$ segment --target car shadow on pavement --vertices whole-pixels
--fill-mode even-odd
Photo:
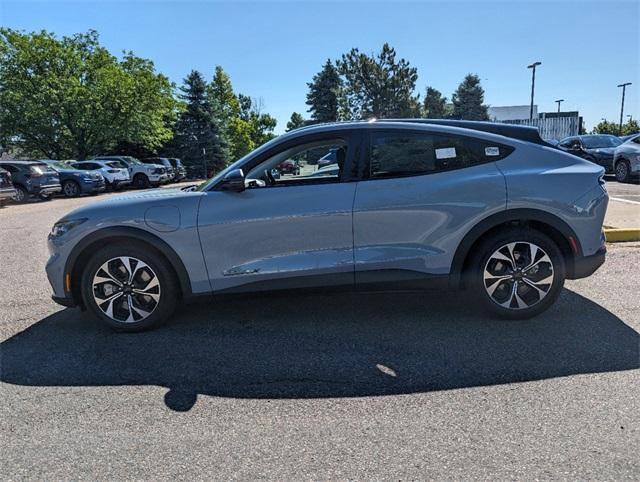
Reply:
[[[556,305],[538,318],[524,321],[504,321],[490,318],[465,301],[464,294],[447,292],[264,296],[216,300],[181,309],[172,322],[158,329],[138,334],[119,334],[104,328],[79,310],[66,309],[41,320],[1,344],[0,378],[3,382],[29,386],[86,386],[157,385],[169,388],[164,401],[173,410],[190,410],[199,394],[226,397],[257,398],[293,398],[352,397],[423,392],[537,380],[570,375],[635,369],[640,366],[640,335],[605,308],[565,288]]]

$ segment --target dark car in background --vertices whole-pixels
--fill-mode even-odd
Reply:
[[[61,191],[61,186],[58,173],[45,163],[33,160],[23,160],[17,161],[0,161],[0,168],[7,170],[11,174],[13,185],[16,190],[15,199],[18,202],[25,202],[31,197],[38,197],[43,200],[49,199],[50,196]]]
[[[277,169],[281,174],[285,174],[300,175],[300,167],[299,163],[295,160],[291,159],[287,159],[275,165],[275,169]]]
[[[95,194],[105,191],[106,187],[104,176],[97,171],[93,171],[81,170],[74,167],[61,161],[53,160],[43,160],[48,166],[58,172],[63,194],[67,197],[75,197],[84,194]]]
[[[612,135],[598,134],[594,135],[571,136],[563,139],[559,142],[557,147],[565,151],[597,164],[605,168],[606,173],[614,173],[613,165],[614,151],[623,142],[617,137]]]
[[[5,203],[9,200],[13,199],[16,193],[15,187],[13,187],[11,175],[6,169],[0,168],[0,207],[3,207]]]
[[[170,162],[174,169],[175,174],[174,181],[178,182],[186,178],[187,174],[185,166],[182,163],[181,159],[175,158],[167,158]]]
[[[166,182],[171,182],[175,181],[176,175],[176,171],[173,165],[168,158],[163,158],[156,157],[152,158],[145,158],[140,161],[146,164],[160,165],[165,168],[168,175],[168,181]]]

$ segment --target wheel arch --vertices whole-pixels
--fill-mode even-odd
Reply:
[[[464,274],[469,265],[475,247],[487,237],[493,233],[511,226],[526,226],[541,232],[547,235],[557,244],[564,256],[568,278],[572,278],[574,270],[574,263],[575,257],[582,256],[582,249],[577,236],[573,229],[563,220],[557,216],[548,212],[534,209],[511,209],[487,217],[474,226],[465,236],[459,245],[453,259],[450,275],[450,282],[452,286],[457,287],[463,282]]]
[[[82,239],[72,250],[66,261],[64,273],[70,275],[71,284],[69,293],[65,285],[65,295],[73,299],[77,306],[83,306],[79,281],[84,267],[93,252],[108,243],[114,243],[126,241],[134,241],[145,245],[157,252],[166,260],[176,276],[180,290],[180,295],[184,298],[189,297],[192,293],[190,279],[187,271],[179,256],[168,244],[156,235],[144,230],[133,227],[107,227],[94,232]]]

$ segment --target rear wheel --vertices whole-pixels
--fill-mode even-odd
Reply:
[[[123,244],[106,247],[98,251],[90,260],[82,276],[81,283],[83,301],[86,307],[103,322],[115,329],[122,331],[139,331],[161,323],[173,313],[177,301],[178,287],[173,272],[165,259],[154,251],[136,244]]]
[[[532,317],[546,310],[555,301],[563,286],[565,278],[565,265],[562,253],[554,241],[541,232],[524,228],[512,228],[491,236],[480,245],[476,252],[472,265],[472,288],[482,305],[491,312],[505,318],[520,319]]]
[[[617,181],[623,183],[629,181],[630,167],[628,161],[622,160],[616,164],[615,169],[615,176]]]
[[[63,192],[66,197],[75,197],[79,195],[80,193],[80,186],[74,181],[65,181],[63,185]]]

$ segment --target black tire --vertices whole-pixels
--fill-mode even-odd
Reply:
[[[615,166],[615,176],[617,181],[621,183],[625,183],[629,181],[630,175],[630,166],[628,161],[624,160],[620,160]]]
[[[563,287],[566,274],[564,256],[554,241],[542,232],[526,228],[515,227],[500,231],[487,237],[474,251],[474,256],[471,263],[469,286],[474,296],[486,310],[501,317],[509,319],[525,319],[538,315],[550,307],[557,298]],[[485,268],[489,269],[488,273],[498,273],[495,269],[500,267],[495,263],[501,263],[494,255],[499,251],[505,253],[504,248],[511,243],[517,243],[513,247],[514,257],[520,256],[516,261],[516,268],[529,263],[531,249],[527,244],[533,244],[547,255],[550,262],[538,262],[535,274],[530,269],[525,277],[517,268],[514,279],[504,279],[494,283],[494,278],[488,278],[486,285],[484,276]],[[538,282],[552,277],[550,286],[542,282],[539,286],[547,292],[542,296],[524,280]],[[511,269],[510,262],[503,262],[505,277]],[[536,250],[536,258],[540,259],[542,253]],[[487,292],[494,287],[493,297]],[[502,306],[499,301],[507,303],[508,307]],[[513,295],[513,287],[515,283],[515,298]],[[523,307],[517,308],[522,303]],[[510,253],[508,247],[506,253]]]
[[[16,203],[26,203],[29,199],[29,195],[27,191],[24,187],[17,185],[13,187],[15,187],[16,193],[13,198]]]
[[[139,173],[135,175],[133,180],[135,187],[142,189],[144,189],[149,188],[150,184],[148,177],[145,174]]]
[[[52,197],[52,195],[50,194],[39,194],[38,196],[41,201],[50,201]]]
[[[148,246],[134,242],[128,242],[104,247],[96,252],[89,261],[81,277],[81,291],[84,304],[90,312],[108,326],[118,331],[134,332],[144,330],[162,323],[168,319],[174,311],[178,298],[179,288],[173,270],[164,257]],[[113,272],[117,275],[121,257],[131,257],[143,262],[151,269],[150,273],[144,268],[139,270],[133,269],[137,280],[140,275],[148,273],[157,277],[159,287],[157,291],[158,301],[148,303],[142,298],[137,298],[133,293],[127,297],[126,292],[126,286],[120,289],[113,283],[98,283],[95,293],[98,298],[108,296],[115,296],[111,309],[113,317],[108,316],[98,304],[94,295],[94,278],[98,272],[105,275],[101,269],[104,264],[110,260],[114,260],[108,266],[116,268]],[[147,310],[150,314],[143,318],[139,318],[144,311],[140,308]],[[108,311],[108,302],[99,304]],[[127,271],[120,280],[126,283]],[[128,305],[127,301],[133,303],[133,313]],[[130,322],[123,319],[131,314]],[[104,294],[105,288],[109,288],[110,292]],[[116,290],[124,293],[118,297]],[[140,284],[146,280],[139,279]]]
[[[80,185],[74,181],[68,180],[63,183],[62,187],[62,191],[65,197],[76,197],[80,195],[81,191]]]

